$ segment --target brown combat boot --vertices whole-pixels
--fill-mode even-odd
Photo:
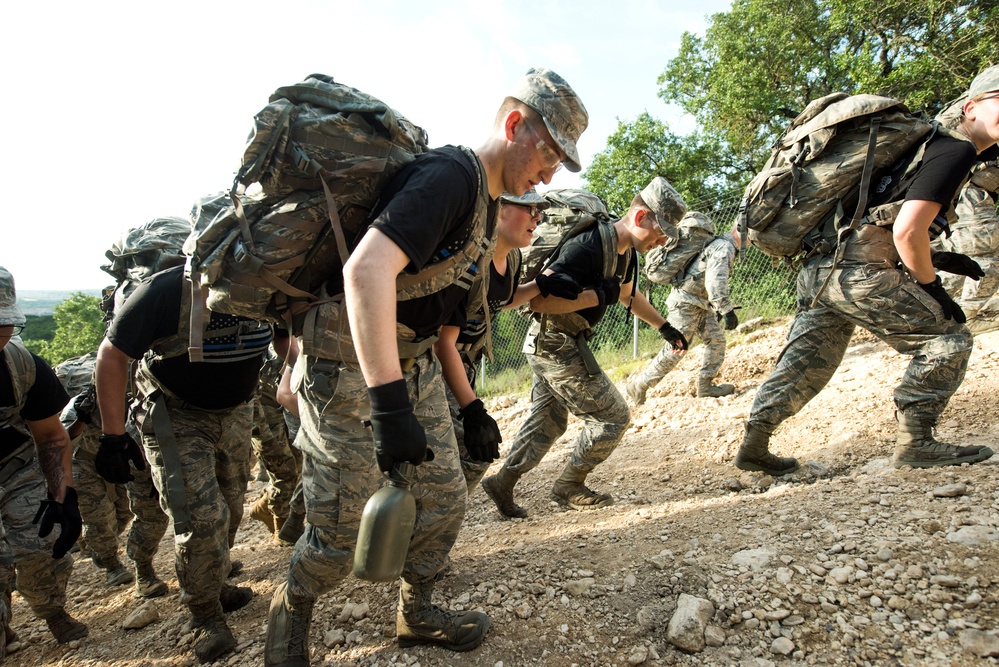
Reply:
[[[192,616],[191,628],[194,633],[194,652],[201,664],[213,662],[223,655],[233,650],[237,644],[236,640],[225,620],[220,603],[215,603],[203,606],[192,605],[190,609]]]
[[[239,609],[247,605],[252,599],[254,594],[251,588],[247,587],[238,587],[225,583],[223,583],[220,593],[219,599],[223,612],[230,613]]]
[[[433,582],[415,585],[402,580],[397,615],[397,635],[399,646],[403,648],[421,644],[436,644],[448,649],[459,652],[469,651],[477,647],[484,639],[488,631],[490,620],[486,614],[474,611],[460,612],[447,611],[433,604],[431,599],[433,590]]]
[[[717,385],[712,385],[712,378],[699,377],[696,391],[697,397],[721,397],[730,395],[735,392],[735,385],[726,383]]]
[[[304,532],[305,522],[305,513],[291,510],[289,515],[275,535],[275,542],[281,546],[293,546]]]
[[[513,498],[513,490],[520,476],[503,466],[496,475],[484,478],[481,483],[484,492],[494,503],[501,514],[507,518],[525,518],[529,515],[524,508],[516,504]]]
[[[93,560],[96,565],[106,571],[106,582],[108,586],[117,586],[130,583],[134,580],[134,575],[121,562],[117,556],[113,556],[107,560],[102,559],[95,556]]]
[[[272,535],[276,533],[279,528],[275,525],[275,516],[268,505],[268,495],[265,493],[252,504],[250,511],[250,517],[264,524]]]
[[[989,447],[980,445],[961,447],[937,441],[934,437],[933,430],[936,421],[935,417],[922,417],[910,415],[897,411],[898,430],[897,441],[893,464],[895,468],[910,466],[916,468],[924,468],[977,463],[990,458],[994,453]]]
[[[592,490],[585,486],[584,482],[589,472],[582,472],[568,464],[560,476],[553,485],[551,495],[556,502],[575,510],[582,511],[602,508],[613,504],[613,499],[609,494],[599,493]]]
[[[86,625],[74,619],[64,610],[60,610],[57,614],[44,620],[59,644],[66,643],[73,640],[80,639],[88,635],[88,629]]]
[[[264,667],[309,667],[309,632],[315,598],[293,598],[289,596],[287,582],[283,582],[276,589],[269,608],[264,655]]]
[[[745,437],[735,458],[736,467],[743,470],[763,472],[772,476],[781,476],[795,471],[799,466],[797,460],[792,457],[780,457],[770,453],[768,448],[770,435],[747,423]]]
[[[158,578],[155,572],[152,562],[135,562],[136,574],[135,581],[137,594],[145,599],[160,597],[166,594],[169,590],[167,584]]]

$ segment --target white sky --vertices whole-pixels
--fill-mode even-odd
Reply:
[[[16,2],[6,8],[0,50],[4,73],[0,96],[0,120],[4,129],[0,179],[5,187],[0,264],[12,272],[19,290],[99,289],[112,281],[100,268],[107,248],[127,229],[162,215],[187,215],[195,198],[230,186],[252,118],[275,88],[300,81],[311,72],[321,72],[377,96],[427,130],[432,147],[450,143],[476,147],[487,137],[498,104],[530,66],[546,66],[560,73],[584,100],[591,121],[579,144],[585,168],[615,130],[617,119],[632,120],[646,109],[680,134],[692,130],[692,121],[658,99],[656,79],[677,51],[684,30],[703,35],[710,14],[729,10],[730,0],[704,0],[688,5],[665,0],[458,1],[454,0],[320,0],[120,2]],[[577,187],[577,177],[561,169],[552,187]]]

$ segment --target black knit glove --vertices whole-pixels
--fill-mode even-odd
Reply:
[[[688,343],[684,335],[667,321],[658,330],[661,336],[675,349],[684,351],[688,349]]]
[[[72,487],[67,487],[63,503],[56,502],[51,493],[47,493],[47,499],[42,501],[32,523],[39,524],[39,538],[46,538],[52,531],[53,527],[58,523],[61,527],[60,535],[54,543],[52,556],[56,559],[62,558],[72,547],[76,542],[81,534],[83,522],[79,511],[77,491]]]
[[[367,389],[372,406],[370,420],[379,469],[384,473],[390,472],[396,462],[407,461],[417,466],[424,461],[433,459],[432,451],[428,449],[425,431],[415,416],[412,404],[409,400],[405,380],[398,380],[393,382]]]
[[[464,428],[464,444],[471,460],[481,462],[492,462],[499,457],[498,444],[503,441],[500,430],[496,422],[487,412],[481,400],[477,399],[467,405],[459,411],[459,416],[462,420]]]
[[[966,323],[967,319],[961,308],[949,295],[943,287],[941,279],[938,275],[933,282],[925,284],[916,283],[926,292],[937,301],[939,302],[943,310],[944,319],[952,319],[959,323]]]
[[[936,269],[944,272],[959,275],[963,275],[977,281],[984,277],[985,272],[977,262],[964,254],[951,252],[934,252],[931,258],[932,264]]]
[[[581,288],[575,280],[569,276],[562,274],[540,274],[534,279],[540,291],[541,297],[547,297],[550,295],[561,298],[571,300],[576,300]]]
[[[621,287],[620,280],[616,278],[606,278],[597,283],[593,288],[598,297],[599,306],[606,306],[619,301]]]
[[[104,434],[99,437],[99,447],[95,457],[95,468],[100,476],[110,483],[122,484],[135,480],[129,468],[129,461],[133,462],[137,470],[145,469],[145,463],[140,448],[130,434],[125,433],[120,435],[112,435]]]
[[[724,317],[724,329],[726,331],[735,329],[740,324],[734,309],[723,314],[721,313],[717,313],[716,318],[720,322]]]

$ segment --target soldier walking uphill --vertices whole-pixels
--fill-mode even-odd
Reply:
[[[502,440],[498,425],[487,412],[474,390],[477,367],[485,348],[486,317],[493,318],[499,310],[519,306],[540,293],[543,286],[546,294],[550,293],[574,299],[580,288],[571,281],[564,287],[548,275],[520,286],[521,248],[530,244],[533,232],[550,202],[533,190],[519,197],[504,193],[500,198],[495,251],[490,266],[487,293],[480,313],[467,313],[461,307],[450,324],[442,327],[440,338],[433,348],[441,364],[444,379],[448,387],[448,397],[464,475],[469,493],[474,489],[493,460],[499,456],[498,445]]]
[[[308,634],[316,597],[336,586],[350,571],[363,506],[397,462],[418,463],[412,488],[418,510],[402,576],[395,628],[400,646],[434,642],[455,651],[472,650],[482,642],[490,625],[487,615],[475,611],[453,612],[432,604],[433,580],[446,563],[464,516],[466,492],[440,368],[430,348],[480,270],[492,259],[488,232],[493,229],[498,198],[504,191],[521,196],[537,183],[548,183],[561,163],[574,171],[581,169],[575,143],[587,124],[587,114],[578,97],[561,77],[546,69],[531,69],[499,109],[489,139],[476,151],[450,146],[429,151],[402,168],[387,186],[372,214],[370,225],[344,267],[342,277],[350,334],[335,303],[322,304],[314,311],[315,327],[305,326],[302,356],[294,369],[292,384],[298,393],[302,425],[295,443],[303,453],[302,478],[306,509],[306,529],[293,550],[287,581],[279,585],[270,606],[264,664],[300,667],[309,663]],[[396,279],[401,272],[417,273],[431,269],[418,297],[397,302]],[[469,256],[438,279],[432,270],[465,248]],[[341,276],[333,276],[327,290],[333,293]],[[468,242],[485,238],[475,251]]]
[[[941,253],[931,256],[930,241],[947,225],[940,225],[941,216],[952,214],[952,203],[978,160],[990,159],[999,135],[999,66],[990,67],[973,80],[955,133],[938,132],[926,146],[922,161],[910,178],[899,179],[910,160],[904,160],[881,180],[871,206],[902,201],[892,225],[863,224],[846,238],[839,266],[833,266],[833,256],[818,256],[808,261],[798,276],[798,311],[774,371],[757,392],[746,427],[746,435],[734,462],[738,468],[782,475],[797,469],[796,459],[771,455],[768,441],[776,428],[799,410],[826,385],[841,362],[855,327],[860,325],[912,359],[894,395],[898,432],[894,465],[920,468],[978,462],[993,456],[992,450],[983,446],[956,446],[935,440],[933,430],[938,418],[964,378],[973,343],[962,311],[946,292],[934,270],[980,277],[981,267],[961,254]],[[815,307],[810,304],[822,290]]]
[[[724,361],[726,345],[725,336],[721,324],[724,319],[724,330],[733,330],[739,323],[730,297],[729,277],[736,255],[736,230],[732,230],[732,236],[713,237],[714,224],[707,215],[691,211],[679,223],[681,237],[685,236],[685,231],[695,229],[706,235],[707,244],[697,253],[688,267],[681,267],[675,276],[674,287],[667,298],[668,320],[689,342],[697,335],[704,343],[703,355],[697,383],[697,397],[719,397],[733,394],[736,388],[731,384],[714,385],[713,380],[718,374]],[[637,406],[645,403],[645,394],[676,366],[684,353],[677,354],[667,343],[652,361],[627,384],[627,394]],[[650,279],[656,282],[672,282],[660,278],[657,272],[669,262],[658,263],[650,252],[646,271]],[[658,258],[666,260],[670,253],[658,254]],[[696,242],[697,236],[692,235],[691,241]]]
[[[203,328],[205,360],[193,362],[189,357],[192,300],[190,286],[180,266],[157,273],[140,284],[116,310],[106,337],[97,353],[96,382],[103,432],[96,457],[97,469],[111,482],[131,481],[130,460],[140,469],[144,464],[137,444],[125,430],[125,396],[130,360],[140,359],[135,381],[139,395],[134,414],[162,507],[174,523],[177,576],[181,591],[180,599],[189,609],[195,634],[194,651],[201,662],[211,662],[237,645],[222,613],[243,607],[252,597],[252,590],[223,584],[231,568],[229,552],[242,515],[249,468],[250,428],[253,410],[248,402],[257,387],[263,354],[272,338],[270,327],[254,321],[214,312],[193,325]],[[287,351],[287,338],[278,338],[279,354]]]
[[[86,636],[88,627],[74,619],[65,611],[66,588],[72,567],[72,557],[67,554],[80,535],[82,524],[72,474],[72,453],[69,437],[60,420],[60,413],[69,398],[51,368],[39,357],[27,351],[17,336],[25,324],[25,317],[17,305],[13,276],[0,266],[0,518],[0,661],[5,657],[7,644],[18,640],[11,626],[11,595],[15,586],[36,615],[44,620],[58,642],[63,643]],[[52,532],[56,524],[61,525],[58,536]]]
[[[555,501],[577,510],[599,508],[612,503],[610,495],[594,492],[583,484],[588,474],[611,454],[620,441],[631,419],[627,404],[607,375],[600,369],[586,344],[592,328],[602,317],[607,307],[618,300],[641,319],[657,328],[677,352],[687,349],[687,342],[634,287],[638,252],[645,252],[678,236],[675,225],[687,211],[679,194],[662,177],[657,177],[634,199],[626,215],[612,224],[600,223],[571,238],[558,251],[543,275],[568,277],[584,288],[574,301],[556,296],[538,296],[530,301],[535,320],[527,334],[525,352],[533,372],[531,412],[512,445],[510,453],[497,475],[483,479],[483,488],[505,517],[525,517],[528,512],[513,501],[513,489],[520,477],[537,466],[558,437],[565,432],[570,410],[586,423],[568,463],[551,489]]]

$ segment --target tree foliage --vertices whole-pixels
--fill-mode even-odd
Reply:
[[[700,133],[721,149],[713,158],[718,170],[735,165],[745,182],[761,168],[775,139],[808,102],[831,92],[872,93],[893,96],[932,115],[961,93],[976,73],[996,59],[995,46],[999,37],[999,4],[992,0],[824,0],[735,0],[730,11],[714,15],[704,37],[684,33],[678,56],[669,62],[659,80],[661,99],[677,104],[697,118]]]
[[[97,349],[104,337],[105,329],[102,312],[100,308],[100,298],[75,291],[70,297],[55,307],[53,313],[56,329],[52,340],[41,342],[36,352],[54,366],[68,359],[89,353]]]

